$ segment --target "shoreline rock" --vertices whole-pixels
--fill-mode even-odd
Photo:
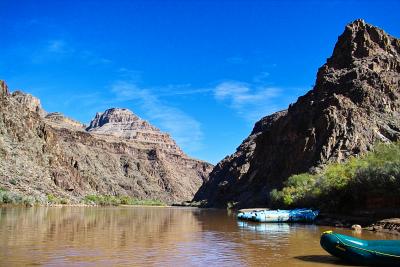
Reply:
[[[376,232],[387,233],[391,234],[400,235],[400,218],[388,218],[384,219],[376,217],[350,216],[352,215],[329,214],[323,213],[316,219],[315,224],[321,226],[330,226],[342,228],[347,228],[356,231],[360,231],[364,230]]]
[[[370,231],[387,233],[393,234],[400,235],[400,218],[388,218],[390,219],[386,219],[380,220],[373,224],[363,229],[365,229]]]

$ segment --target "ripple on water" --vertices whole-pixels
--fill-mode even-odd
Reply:
[[[322,250],[319,245],[319,239],[321,232],[328,229],[315,226],[280,224],[260,224],[248,222],[238,222],[234,215],[224,210],[210,210],[171,208],[121,207],[35,207],[31,208],[0,208],[0,266],[40,265],[49,266],[150,266],[311,266],[326,266],[336,264],[335,259]],[[377,236],[362,234],[372,239]]]

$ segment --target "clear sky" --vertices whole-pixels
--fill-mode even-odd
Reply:
[[[263,116],[285,108],[314,85],[317,70],[331,54],[337,38],[343,31],[346,24],[358,18],[382,28],[393,36],[400,37],[400,1],[249,1],[141,0],[99,0],[95,1],[49,0],[0,0],[0,79],[5,79],[11,90],[20,89],[40,98],[43,106],[48,112],[57,111],[85,123],[90,122],[96,112],[112,107],[128,108],[164,131],[168,131],[188,155],[215,163],[233,151],[250,132],[255,122]]]

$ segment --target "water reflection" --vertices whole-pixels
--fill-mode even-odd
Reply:
[[[2,262],[10,260],[15,261],[8,263],[23,264],[33,263],[54,265],[75,263],[79,265],[83,263],[110,264],[127,264],[132,263],[132,259],[139,264],[148,261],[161,262],[172,253],[179,254],[180,244],[191,241],[193,235],[200,231],[201,227],[192,212],[182,212],[176,209],[163,209],[151,208],[147,209],[135,208],[87,208],[65,207],[61,208],[42,207],[29,209],[17,208],[1,209],[0,228],[2,239],[0,246],[0,258]]]
[[[281,224],[262,224],[247,222],[237,222],[235,216],[223,210],[207,210],[180,208],[111,207],[107,208],[93,207],[36,207],[32,208],[0,208],[0,266],[38,265],[53,266],[149,266],[238,266],[277,266],[290,265],[303,266],[336,264],[333,258],[327,255],[319,246],[319,235],[326,229],[314,226]]]
[[[285,223],[255,223],[244,221],[238,221],[237,223],[239,227],[240,228],[246,230],[254,231],[259,233],[268,234],[273,234],[271,235],[278,234],[289,234],[290,228],[289,224]]]

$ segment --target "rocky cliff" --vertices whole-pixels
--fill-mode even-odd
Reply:
[[[171,137],[125,109],[111,109],[97,115],[88,127],[59,113],[46,113],[42,110],[39,100],[30,95],[19,92],[10,93],[5,83],[1,80],[0,85],[0,187],[24,195],[29,195],[44,199],[50,194],[68,199],[72,202],[76,202],[89,194],[127,195],[144,199],[158,199],[169,203],[180,201],[190,200],[212,168],[208,163],[190,158],[182,152]]]
[[[352,155],[357,155],[371,149],[373,144],[379,141],[387,142],[400,140],[400,119],[399,115],[400,99],[400,40],[389,35],[382,30],[366,23],[360,19],[348,24],[336,44],[332,55],[318,71],[314,88],[287,109],[264,118],[256,124],[252,133],[242,144],[233,155],[227,157],[218,163],[195,196],[194,201],[207,200],[209,206],[225,206],[229,201],[240,207],[258,205],[267,205],[269,193],[273,188],[281,188],[283,183],[290,175],[309,171],[314,172],[320,170],[327,162],[340,162]]]
[[[125,109],[112,108],[107,110],[103,113],[97,113],[95,117],[86,129],[89,132],[93,134],[107,136],[112,136],[126,140],[132,141],[133,143],[152,148],[157,148],[165,150],[172,154],[181,155],[185,155],[182,151],[171,137],[166,133],[164,133],[144,120],[138,117],[129,110]]]
[[[85,131],[86,127],[85,125],[77,121],[70,118],[66,117],[62,114],[58,112],[53,112],[45,115],[45,121],[49,124],[56,128],[66,128],[68,129],[81,131]]]
[[[31,95],[18,90],[12,93],[12,97],[18,102],[29,109],[31,111],[37,113],[42,117],[43,117],[47,114],[46,113],[42,108],[41,103],[39,99]]]

